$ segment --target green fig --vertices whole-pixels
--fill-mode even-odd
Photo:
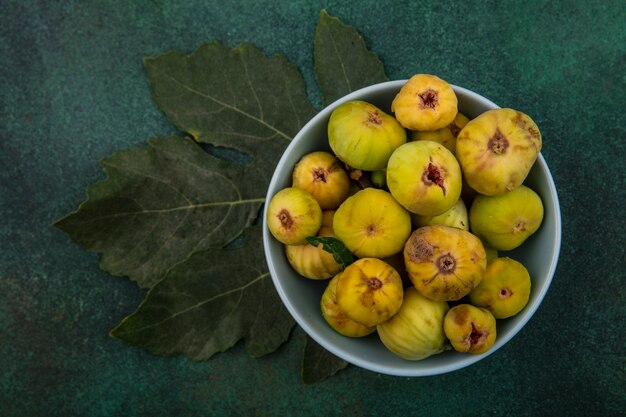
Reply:
[[[350,101],[340,105],[331,114],[328,125],[328,135],[330,147],[336,155],[350,167],[367,171],[381,170],[385,167],[390,156],[395,149],[406,142],[406,132],[394,117],[387,114],[372,104],[362,101]]]
[[[544,209],[541,199],[535,191],[523,185],[512,191],[502,195],[494,196],[486,196],[480,195],[476,196],[470,208],[469,216],[471,231],[483,241],[485,245],[498,250],[507,251],[517,248],[530,236],[537,231],[543,221]]]
[[[396,355],[407,360],[421,360],[449,349],[449,344],[443,329],[444,318],[449,308],[447,303],[442,301],[434,301],[421,296],[415,288],[406,288],[401,308],[393,317],[377,326],[378,335],[385,346]]]
[[[473,305],[489,309],[496,319],[502,319],[514,316],[520,312],[526,305],[529,299],[531,288],[531,278],[526,268],[519,262],[507,257],[493,260],[487,267],[480,283],[470,294],[470,299]]]
[[[431,141],[417,141],[407,143],[397,148],[390,157],[387,169],[387,185],[394,198],[409,211],[424,216],[434,216],[442,213],[451,208],[459,200],[461,189],[461,171],[458,163],[453,154],[442,145]]]

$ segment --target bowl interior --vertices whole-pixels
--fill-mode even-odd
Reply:
[[[510,319],[498,320],[497,329],[498,335],[494,347],[482,355],[463,354],[451,351],[436,355],[420,361],[406,361],[396,356],[386,349],[375,333],[364,338],[355,339],[342,336],[334,331],[324,320],[320,311],[319,302],[328,281],[314,281],[299,276],[291,267],[286,258],[283,245],[273,238],[265,225],[263,231],[265,254],[274,284],[283,302],[298,324],[318,343],[337,356],[357,366],[380,373],[402,376],[422,376],[440,374],[462,368],[478,361],[496,351],[513,337],[524,325],[536,310],[548,289],[555,270],[560,248],[561,221],[557,194],[554,183],[544,159],[540,155],[524,183],[537,192],[544,203],[544,219],[540,229],[519,248],[509,253],[501,252],[501,256],[509,256],[523,263],[529,271],[532,281],[532,289],[530,299],[523,311]],[[330,151],[327,135],[327,125],[331,112],[341,103],[352,100],[365,100],[390,113],[391,102],[406,80],[400,80],[378,84],[353,92],[325,108],[306,124],[290,144],[278,164],[271,180],[267,195],[267,202],[278,191],[291,185],[291,174],[293,167],[300,158],[310,152],[320,150]],[[459,111],[471,119],[489,109],[498,108],[496,104],[464,88],[453,86],[458,98]]]

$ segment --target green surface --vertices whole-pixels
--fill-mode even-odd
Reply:
[[[626,408],[624,267],[625,131],[624,103],[626,56],[626,34],[622,1],[536,2],[415,2],[225,1],[168,2],[164,0],[43,2],[6,0],[0,5],[0,199],[3,221],[0,225],[0,416],[340,415],[345,416],[375,415],[621,415]],[[434,73],[452,83],[471,89],[502,105],[531,114],[544,135],[544,154],[558,187],[563,219],[563,243],[560,262],[551,288],[533,319],[508,345],[474,366],[443,376],[411,379],[386,376],[351,367],[325,382],[308,386],[300,384],[299,368],[305,337],[299,329],[277,353],[257,360],[248,356],[241,345],[206,362],[191,362],[181,357],[156,357],[110,338],[107,333],[142,300],[144,292],[128,279],[111,277],[98,269],[98,257],[80,249],[50,223],[78,207],[89,184],[104,177],[96,161],[120,149],[142,144],[149,138],[175,132],[152,102],[141,57],[172,49],[189,52],[202,42],[216,40],[232,45],[251,41],[268,54],[283,54],[302,71],[314,105],[322,104],[313,73],[313,35],[321,8],[360,30],[370,48],[379,54],[390,79],[405,78],[417,72]]]

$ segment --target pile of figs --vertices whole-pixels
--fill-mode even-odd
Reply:
[[[407,360],[420,360],[449,349],[476,354],[487,352],[495,343],[497,322],[517,314],[527,305],[531,289],[531,278],[523,263],[498,253],[518,248],[541,226],[544,206],[537,193],[523,184],[541,149],[542,141],[538,127],[527,114],[507,108],[489,110],[470,120],[459,112],[456,94],[447,82],[433,75],[416,74],[406,82],[393,100],[390,114],[365,101],[347,101],[335,108],[328,122],[328,141],[333,153],[321,151],[305,154],[293,168],[292,185],[276,193],[268,203],[266,222],[272,235],[285,246],[286,257],[296,272],[304,278],[329,281],[320,301],[320,313],[334,330],[347,337],[362,337],[375,332],[389,351]],[[357,260],[347,265],[321,242],[316,246],[307,242],[311,235],[341,243]]]

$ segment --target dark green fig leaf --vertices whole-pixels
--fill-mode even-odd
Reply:
[[[287,339],[294,323],[275,290],[265,263],[262,241],[261,226],[251,226],[244,232],[244,243],[232,249],[198,251],[173,268],[149,291],[146,299],[134,313],[123,320],[110,334],[114,337],[159,355],[183,354],[192,359],[199,360],[207,359],[216,353],[226,350],[244,338],[246,350],[253,356],[258,357],[274,351]]]
[[[307,242],[314,246],[318,246],[321,242],[323,250],[332,254],[335,261],[341,265],[343,270],[353,262],[353,254],[347,249],[342,241],[333,237],[317,237],[311,236],[306,238]]]
[[[307,335],[306,338],[301,374],[302,380],[305,384],[310,384],[321,381],[335,374],[339,371],[347,367],[348,363],[329,352]]]
[[[267,57],[257,48],[249,44],[243,44],[233,48],[218,43],[202,44],[190,56],[174,51],[144,60],[154,101],[176,127],[190,134],[198,141],[234,148],[255,158],[268,183],[275,166],[289,142],[315,113],[307,97],[304,81],[299,71],[282,56]]]
[[[215,158],[200,148],[192,139],[180,137],[168,137],[149,141],[149,146],[121,151],[99,162],[108,177],[88,187],[86,199],[75,212],[56,222],[56,226],[68,233],[70,237],[86,249],[102,254],[100,265],[102,269],[119,276],[126,275],[143,287],[148,289],[161,279],[169,268],[190,256],[193,252],[213,248],[220,248],[236,237],[254,221],[265,198],[266,177],[271,174],[258,168],[256,164],[244,165],[235,164]]]
[[[345,25],[337,18],[329,15],[326,10],[322,10],[317,26],[315,35],[314,54],[316,78],[321,91],[325,106],[351,92],[367,86],[388,80],[381,62],[376,54],[368,50],[362,37],[352,26]]]

